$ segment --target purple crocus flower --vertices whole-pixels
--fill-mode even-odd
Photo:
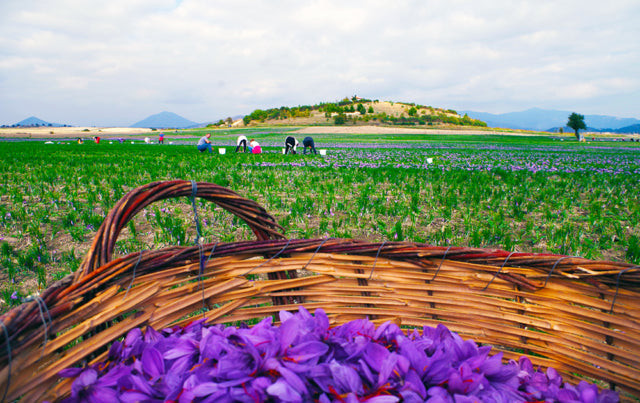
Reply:
[[[92,368],[87,368],[79,373],[79,374],[72,384],[71,391],[71,396],[63,401],[65,403],[82,403],[87,402],[106,403],[118,401],[118,395],[116,391],[111,388],[103,386],[99,380],[97,371]]]
[[[294,315],[286,311],[280,311],[280,317],[281,323],[280,328],[281,340],[281,346],[283,351],[293,344],[297,344],[303,341],[314,341],[321,340],[323,335],[325,334],[329,327],[328,319],[322,310],[316,320],[303,306],[300,306],[298,314]]]
[[[336,391],[340,394],[345,394],[353,391],[360,395],[364,392],[362,381],[355,369],[348,365],[341,364],[334,360],[329,363],[329,370],[331,371],[332,379],[332,389]]]
[[[127,334],[124,340],[121,353],[123,358],[126,359],[133,356],[139,356],[142,352],[145,346],[142,336],[143,336],[141,329],[137,328],[134,328]]]
[[[297,372],[308,372],[311,368],[315,367],[322,356],[326,354],[329,349],[327,344],[317,341],[308,341],[286,349],[285,353],[282,359],[285,367]]]
[[[248,378],[257,372],[258,368],[262,365],[262,359],[257,349],[250,343],[240,335],[234,335],[226,339],[227,341],[223,347],[223,353],[217,358],[217,366],[211,371],[211,375],[222,380],[228,380]]]
[[[159,378],[165,374],[165,364],[162,353],[155,348],[149,347],[143,351],[141,360],[143,373],[153,380]]]
[[[549,368],[545,371],[535,369],[527,357],[503,365],[501,352],[490,357],[490,346],[479,347],[473,341],[465,340],[442,325],[404,332],[394,323],[385,323],[376,328],[372,322],[361,318],[331,329],[325,312],[318,308],[314,315],[301,307],[298,313],[280,312],[281,326],[273,326],[270,317],[252,327],[240,326],[206,325],[202,320],[193,322],[183,328],[173,327],[158,331],[148,328],[144,334],[138,329],[131,330],[122,341],[112,343],[106,362],[83,368],[73,368],[62,371],[59,376],[75,378],[68,402],[100,401],[104,400],[129,402],[251,402],[275,400],[289,402],[363,402],[384,403],[402,400],[406,402],[521,402],[539,400],[596,403],[618,402],[618,395],[611,391],[599,391],[595,385],[584,382],[574,386],[564,383],[556,370]]]
[[[302,402],[304,401],[302,397],[296,390],[293,386],[292,386],[285,380],[281,378],[267,388],[266,390],[269,395],[275,397],[281,401],[286,402]]]
[[[457,371],[451,371],[448,380],[448,388],[451,393],[465,395],[475,395],[482,383],[483,375],[473,371],[466,363],[463,363]]]
[[[175,345],[164,353],[164,359],[171,360],[170,369],[171,372],[176,372],[181,373],[186,371],[194,365],[195,365],[197,356],[199,351],[197,341],[194,340],[188,337],[177,339]]]
[[[372,370],[376,372],[381,372],[383,364],[390,354],[389,350],[380,344],[376,343],[367,343],[364,348],[363,355],[365,361]]]

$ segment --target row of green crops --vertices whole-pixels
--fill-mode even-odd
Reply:
[[[214,136],[216,154],[200,154],[193,145],[194,137],[174,137],[174,145],[146,144],[105,140],[100,144],[86,143],[0,142],[0,289],[4,310],[14,302],[77,269],[107,211],[129,190],[152,181],[178,179],[214,182],[261,203],[285,228],[290,238],[351,237],[373,241],[390,240],[422,242],[437,245],[473,246],[530,252],[546,252],[640,263],[640,144],[581,144],[537,137],[481,136],[379,136],[376,143],[370,137],[314,135],[318,148],[328,149],[327,156],[282,155],[281,150],[285,134],[254,131],[248,134],[265,145],[265,154],[234,154],[236,132],[230,131]],[[116,255],[123,255],[143,249],[195,243],[196,233],[191,204],[186,199],[161,201],[143,210],[125,229],[118,240]],[[197,204],[203,238],[208,242],[253,239],[251,231],[241,221],[202,199]],[[224,145],[227,153],[221,156],[216,150]]]

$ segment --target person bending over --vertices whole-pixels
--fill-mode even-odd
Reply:
[[[209,139],[211,135],[212,134],[208,133],[200,139],[197,144],[197,149],[201,152],[207,151],[208,150],[210,154],[212,151],[212,144],[210,140]]]
[[[313,152],[313,153],[317,155],[317,153],[314,142],[313,138],[308,136],[303,139],[303,148],[304,146],[303,154],[307,155],[306,154],[307,152],[307,148],[310,148],[310,154],[312,150]]]
[[[239,152],[240,148],[243,147],[243,152],[246,153],[247,149],[247,137],[243,135],[242,135],[238,137],[237,142],[237,146],[235,151],[236,153]]]
[[[249,148],[252,154],[260,154],[261,152],[261,147],[259,143],[254,139],[251,139],[250,143],[249,144]]]
[[[296,149],[299,144],[299,142],[292,136],[288,136],[285,141],[285,154],[288,154],[290,151],[292,154],[296,154]]]

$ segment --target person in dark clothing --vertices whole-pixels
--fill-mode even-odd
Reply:
[[[306,156],[307,150],[307,148],[310,148],[310,154],[312,150],[313,152],[313,153],[317,155],[318,154],[315,148],[315,146],[313,138],[308,136],[303,139],[303,148],[304,146],[303,152]]]
[[[239,152],[240,148],[243,147],[243,152],[246,153],[247,149],[247,137],[243,135],[242,135],[238,137],[237,142],[237,146],[235,151],[236,153]]]
[[[285,154],[288,154],[291,150],[292,154],[296,154],[296,149],[299,144],[299,142],[292,136],[288,136],[285,141]]]

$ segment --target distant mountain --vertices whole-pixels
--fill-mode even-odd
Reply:
[[[30,117],[25,119],[15,124],[14,126],[37,127],[43,126],[50,127],[57,127],[68,126],[63,124],[55,123],[50,123],[33,116]]]
[[[165,111],[160,113],[150,116],[130,126],[130,127],[147,128],[172,128],[181,129],[195,127],[200,124],[189,120],[174,113]]]
[[[534,108],[519,112],[513,112],[501,114],[494,114],[482,112],[468,111],[459,111],[462,115],[466,113],[469,117],[485,121],[489,127],[496,127],[516,129],[546,131],[550,128],[555,128],[564,126],[568,120],[568,116],[573,112],[569,111],[547,110],[537,108]],[[585,122],[589,128],[600,129],[607,129],[611,131],[636,124],[640,124],[640,120],[632,118],[620,118],[611,116],[599,115],[585,115]]]
[[[615,130],[616,133],[625,134],[640,133],[640,124],[633,124],[635,125],[628,126]]]

